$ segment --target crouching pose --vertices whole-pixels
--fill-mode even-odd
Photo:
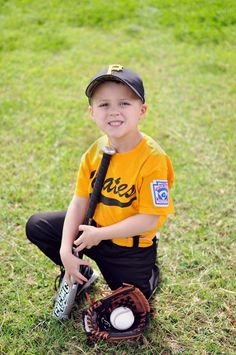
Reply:
[[[86,89],[86,94],[89,100],[89,110],[92,120],[105,134],[95,141],[82,156],[77,179],[74,195],[67,210],[34,214],[27,223],[26,232],[28,239],[56,264],[62,266],[65,278],[70,286],[75,280],[78,285],[77,291],[78,295],[95,280],[97,275],[91,268],[88,261],[82,259],[83,254],[95,261],[109,287],[113,290],[119,287],[124,283],[129,283],[139,288],[148,299],[152,295],[159,281],[159,269],[157,265],[157,235],[170,213],[174,211],[170,190],[174,180],[172,164],[168,156],[152,138],[140,131],[138,125],[147,112],[143,83],[139,75],[133,71],[120,65],[111,65],[93,78]],[[100,197],[93,218],[92,226],[83,224],[84,220],[102,156],[102,148],[105,146],[113,147],[116,151],[110,162],[102,188]],[[80,257],[75,256],[75,252],[79,252]]]

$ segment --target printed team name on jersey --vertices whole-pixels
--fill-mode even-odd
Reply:
[[[115,179],[113,178],[109,178],[105,180],[103,186],[103,190],[107,191],[108,192],[112,192],[115,194],[119,195],[120,197],[124,197],[128,198],[135,194],[136,190],[135,191],[135,187],[133,184],[130,188],[128,185],[129,184],[121,183],[120,182],[121,178],[120,177]]]
[[[131,186],[125,183],[121,182],[121,178],[120,177],[116,178],[110,177],[105,179],[103,186],[102,191],[106,191],[108,194],[108,196],[104,196],[101,192],[100,198],[100,202],[101,202],[106,205],[112,206],[127,207],[131,205],[134,200],[136,200],[136,192],[135,185],[131,185]],[[91,184],[92,188],[93,188],[96,178],[96,176],[94,179],[95,171],[93,171],[90,177],[90,178],[94,178],[93,179]]]
[[[163,207],[168,207],[169,203],[168,196],[168,181],[166,180],[155,180],[149,185],[151,185],[151,189],[153,200],[154,206]]]

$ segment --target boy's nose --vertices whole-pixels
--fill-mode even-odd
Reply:
[[[119,115],[119,111],[115,109],[111,109],[109,115],[114,117]]]
[[[111,111],[110,114],[110,116],[119,116],[119,112],[115,111]]]

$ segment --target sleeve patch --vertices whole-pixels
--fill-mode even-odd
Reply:
[[[168,207],[169,203],[168,196],[168,181],[166,180],[155,180],[151,182],[151,189],[153,200],[154,206],[163,207]]]

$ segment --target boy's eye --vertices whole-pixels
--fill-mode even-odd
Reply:
[[[131,104],[129,102],[125,101],[123,102],[121,102],[121,106],[129,106]]]
[[[107,107],[108,105],[108,103],[102,103],[97,106],[99,107]]]

